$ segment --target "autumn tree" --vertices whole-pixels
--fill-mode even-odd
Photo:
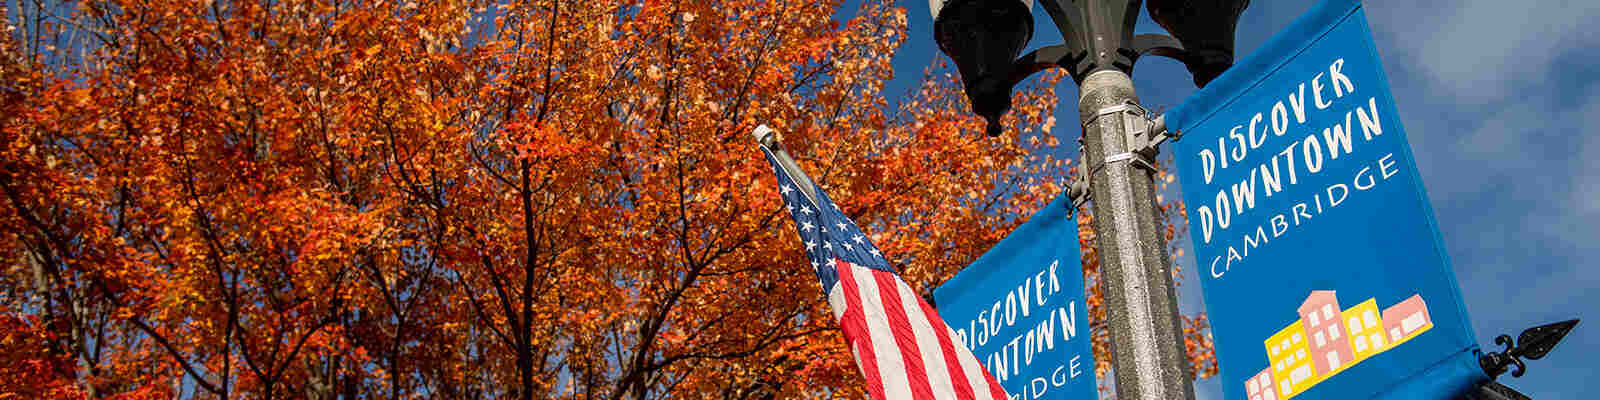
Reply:
[[[33,397],[468,398],[768,398],[861,396],[860,378],[808,271],[765,164],[747,133],[760,122],[776,126],[789,148],[915,285],[927,291],[973,260],[1063,189],[1076,151],[1054,118],[1061,74],[1043,74],[1019,90],[1007,137],[986,138],[968,108],[952,69],[938,61],[908,93],[884,93],[893,54],[905,37],[906,12],[883,0],[842,11],[842,2],[674,1],[205,2],[24,0],[5,10],[7,36],[0,46],[0,260],[0,393]],[[1092,233],[1080,215],[1090,307],[1100,360],[1107,360]],[[1213,371],[1202,315],[1189,320],[1191,355],[1202,373]]]

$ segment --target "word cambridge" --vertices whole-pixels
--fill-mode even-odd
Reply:
[[[1331,61],[1326,72],[1318,73],[1276,102],[1270,109],[1255,113],[1248,121],[1239,121],[1225,137],[1218,137],[1215,148],[1205,148],[1197,152],[1205,183],[1209,185],[1217,169],[1248,168],[1245,178],[1222,187],[1209,202],[1197,208],[1203,243],[1211,243],[1214,237],[1224,240],[1233,224],[1233,217],[1254,212],[1257,195],[1271,197],[1337,163],[1371,163],[1348,178],[1349,185],[1338,181],[1285,209],[1265,211],[1271,216],[1267,221],[1242,230],[1239,241],[1226,244],[1227,256],[1215,256],[1209,263],[1212,278],[1222,278],[1236,261],[1249,257],[1251,249],[1259,248],[1343,204],[1352,194],[1371,189],[1399,173],[1392,153],[1362,159],[1352,155],[1360,145],[1384,134],[1375,97],[1356,97],[1357,84],[1341,72],[1345,62],[1342,58]],[[1343,113],[1342,121],[1322,128],[1304,126],[1308,112]],[[1238,165],[1253,151],[1276,152],[1271,158],[1256,165]]]

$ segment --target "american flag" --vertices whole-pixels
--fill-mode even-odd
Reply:
[[[778,189],[794,221],[812,269],[821,283],[833,313],[864,377],[869,394],[875,400],[898,399],[1003,400],[1009,397],[965,346],[955,341],[956,336],[933,308],[918,296],[886,261],[879,250],[800,169],[776,141],[775,133],[763,125],[754,132],[777,177]]]

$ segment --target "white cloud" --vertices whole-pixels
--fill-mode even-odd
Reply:
[[[1592,93],[1587,104],[1578,108],[1578,113],[1584,117],[1582,122],[1575,127],[1574,131],[1566,134],[1578,135],[1584,139],[1582,146],[1577,149],[1577,155],[1581,161],[1573,177],[1573,185],[1575,190],[1571,199],[1571,205],[1574,210],[1589,217],[1600,217],[1600,160],[1595,159],[1600,157],[1600,136],[1591,131],[1600,128],[1600,93]]]
[[[1591,0],[1536,0],[1518,1],[1470,0],[1452,4],[1427,1],[1368,2],[1367,6],[1375,27],[1409,58],[1402,61],[1418,68],[1448,96],[1461,104],[1478,105],[1498,102],[1529,86],[1546,86],[1549,74],[1578,73],[1557,71],[1554,67],[1561,57],[1585,53],[1600,45],[1600,37],[1592,33],[1593,21],[1600,20],[1600,8]]]

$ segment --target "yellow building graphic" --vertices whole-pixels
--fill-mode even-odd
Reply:
[[[1285,399],[1306,389],[1312,384],[1311,379],[1316,376],[1309,358],[1309,352],[1302,324],[1296,323],[1285,327],[1266,341],[1268,356],[1272,363],[1271,370],[1276,382],[1272,382],[1278,398]]]
[[[1386,349],[1389,342],[1385,337],[1379,317],[1375,299],[1369,299],[1341,313],[1349,333],[1349,337],[1354,354],[1353,363],[1357,363]]]
[[[1433,325],[1425,303],[1419,295],[1414,295],[1379,312],[1375,298],[1370,298],[1348,309],[1339,310],[1335,291],[1317,290],[1311,292],[1299,308],[1300,319],[1284,327],[1263,342],[1271,366],[1248,377],[1244,383],[1250,400],[1286,400],[1308,390],[1317,384],[1367,359],[1405,342],[1431,329]]]

